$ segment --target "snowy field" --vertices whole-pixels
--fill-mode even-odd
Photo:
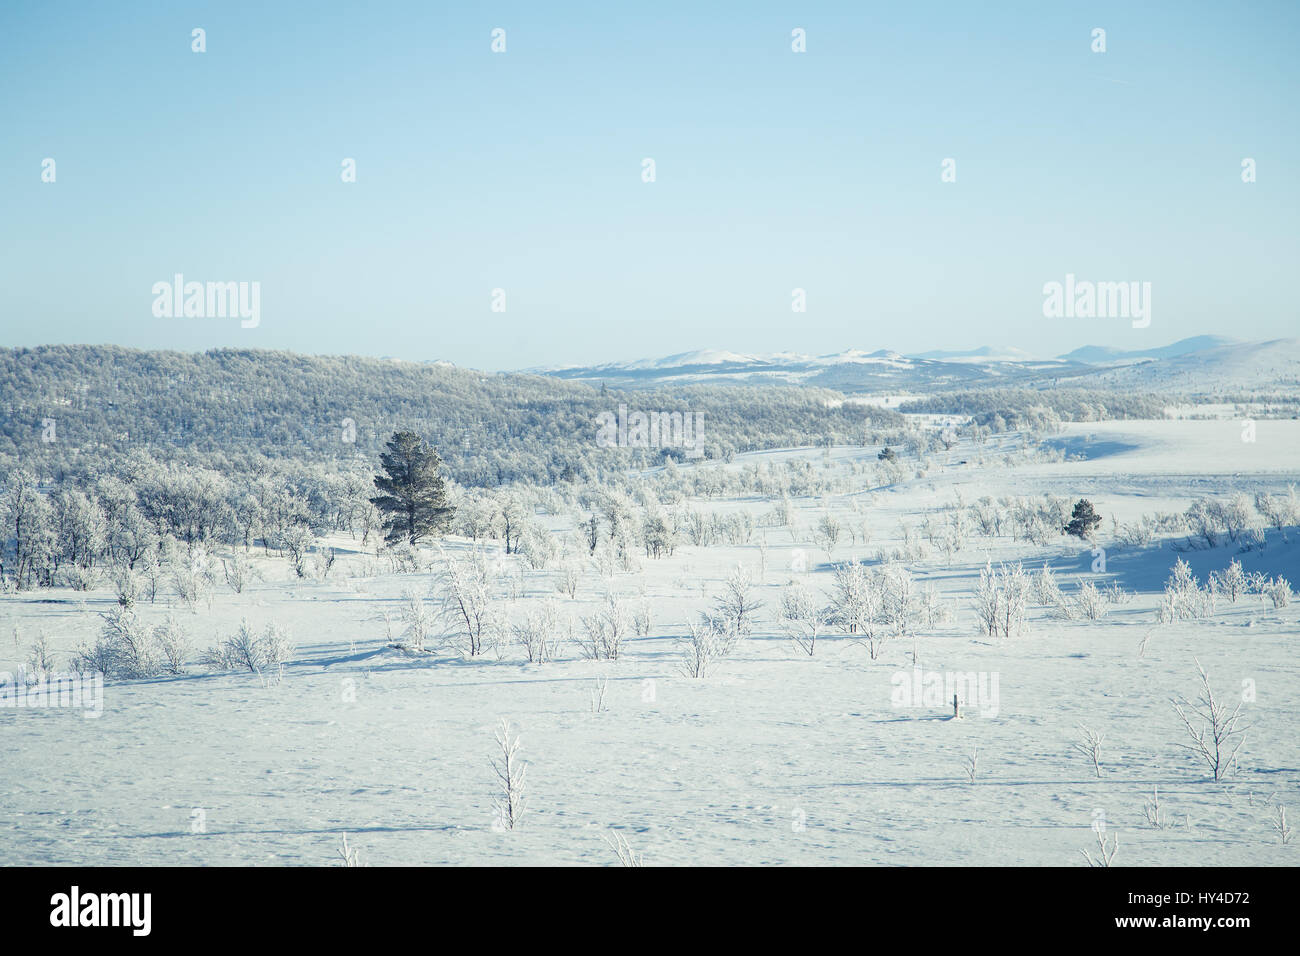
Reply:
[[[1256,593],[1221,600],[1204,619],[1158,622],[1169,568],[1182,556],[1202,583],[1238,558],[1245,572],[1300,578],[1300,539],[1273,531],[1248,552],[1236,543],[1178,553],[1186,533],[1135,546],[1119,544],[1112,523],[1186,509],[1192,497],[1284,492],[1300,475],[1300,421],[1259,421],[1256,442],[1242,442],[1239,421],[1073,423],[1048,442],[1065,460],[1016,459],[1016,442],[937,453],[927,474],[880,486],[866,479],[878,449],[791,450],[738,457],[730,468],[801,458],[844,481],[841,493],[795,499],[789,524],[767,523],[774,502],[760,495],[691,499],[684,508],[751,514],[757,525],[748,544],[679,545],[671,557],[638,557],[636,570],[583,570],[575,598],[557,592],[557,569],[530,570],[515,557],[501,558],[497,601],[507,621],[554,600],[565,633],[613,592],[650,611],[649,634],[629,638],[617,661],[585,659],[576,641],[563,643],[555,661],[530,665],[515,645],[470,660],[444,642],[421,654],[397,648],[404,591],[432,596],[443,558],[426,547],[420,571],[393,574],[345,534],[331,539],[342,555],[326,580],[295,579],[284,559],[253,550],[262,579],[235,593],[223,583],[192,611],[167,592],[138,609],[150,624],[177,610],[196,651],[185,675],[108,683],[97,720],[67,709],[0,708],[0,864],[321,865],[336,863],[344,833],[363,864],[616,864],[615,834],[649,865],[730,864],[1087,865],[1081,852],[1117,838],[1114,866],[1295,865],[1297,849],[1272,828],[1280,806],[1300,822],[1300,683],[1296,665],[1300,605],[1276,607]],[[886,640],[878,655],[832,627],[808,654],[792,642],[778,617],[782,588],[797,580],[819,595],[833,591],[833,563],[908,547],[924,519],[952,501],[1049,494],[1091,500],[1105,520],[1096,537],[1106,568],[1090,543],[1057,535],[1043,544],[969,531],[951,559],[930,542],[901,559],[921,587],[934,586],[935,613],[916,623],[914,638]],[[17,671],[41,631],[60,662],[97,633],[115,597],[104,587],[78,593],[61,587],[0,595],[0,671]],[[984,563],[1018,562],[1035,575],[1049,561],[1066,595],[1087,582],[1125,592],[1099,619],[1065,619],[1031,599],[1025,629],[1008,637],[982,634],[974,604]],[[750,571],[761,606],[754,629],[702,679],[685,676],[680,665],[687,622],[710,608],[737,564]],[[1241,706],[1249,727],[1240,754],[1218,783],[1180,744],[1189,740],[1170,699],[1198,694],[1197,659],[1219,698]],[[230,635],[241,621],[285,626],[297,648],[280,675],[212,671],[198,664],[198,653]],[[504,717],[520,732],[528,809],[512,831],[497,823],[494,732]],[[913,687],[919,675],[978,674],[997,695],[968,701],[956,720],[949,696],[902,703],[899,686]],[[830,513],[847,529],[829,552],[814,540],[817,522]],[[1099,774],[1083,752],[1081,724],[1103,736]],[[575,526],[570,514],[539,516],[558,538]],[[448,538],[448,554],[468,553],[470,541]]]

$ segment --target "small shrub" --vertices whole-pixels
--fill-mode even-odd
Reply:
[[[243,620],[236,633],[208,651],[202,661],[209,667],[220,670],[245,670],[255,673],[279,668],[290,658],[293,648],[284,629],[275,624],[268,624],[260,635],[255,634],[248,622]]]

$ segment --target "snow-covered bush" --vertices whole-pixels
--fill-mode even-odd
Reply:
[[[278,669],[291,658],[293,646],[283,628],[271,622],[265,627],[260,635],[255,633],[247,620],[243,620],[234,634],[206,652],[202,660],[205,665],[218,670],[245,670],[256,673]]]
[[[211,601],[215,577],[212,558],[201,546],[193,545],[186,547],[175,545],[170,548],[167,557],[172,583],[180,600],[188,607],[197,612],[197,604]]]
[[[687,622],[688,634],[677,641],[680,653],[679,670],[686,677],[697,679],[707,676],[722,653],[719,637],[711,622],[706,620],[698,622]]]
[[[982,632],[991,636],[1001,634],[1005,639],[1021,632],[1026,626],[1027,605],[1033,583],[1032,578],[1019,563],[1009,566],[1003,563],[996,572],[987,561],[976,590],[976,612],[981,625]]]
[[[516,551],[532,570],[540,570],[546,568],[556,555],[556,546],[554,538],[543,529],[535,525],[530,525],[523,534],[517,545]]]
[[[63,570],[61,576],[66,585],[75,591],[88,591],[97,586],[100,578],[99,572],[94,568],[71,565]]]
[[[1292,594],[1291,585],[1285,577],[1277,576],[1268,581],[1261,590],[1262,594],[1271,601],[1274,609],[1278,609],[1289,605]]]
[[[416,652],[423,652],[426,648],[426,643],[434,627],[436,618],[435,610],[426,604],[422,596],[411,590],[405,590],[402,595],[401,620],[404,625],[403,636],[405,640],[402,646]]]
[[[439,596],[442,616],[463,654],[470,657],[478,657],[499,637],[500,624],[491,590],[493,571],[485,551],[477,550],[465,558],[449,558],[434,587]]]
[[[797,648],[811,656],[815,653],[817,639],[826,629],[833,614],[831,606],[824,606],[813,592],[801,582],[797,581],[782,589],[779,608],[779,620],[782,628]]]
[[[580,648],[586,658],[596,660],[618,660],[622,650],[622,645],[631,630],[630,615],[625,601],[611,593],[607,595],[604,603],[594,614],[581,618],[585,637],[578,640]]]
[[[94,641],[79,648],[73,657],[73,670],[82,673],[100,672],[108,679],[138,679],[154,677],[164,672],[165,660],[155,636],[132,609],[119,606],[102,615],[104,625]]]
[[[832,558],[834,549],[839,542],[842,530],[837,520],[828,513],[823,513],[814,530],[814,537],[819,546],[826,552],[828,560]]]
[[[562,641],[562,635],[559,628],[559,613],[553,600],[546,600],[540,607],[528,610],[522,620],[511,623],[510,628],[516,644],[523,648],[528,661],[532,663],[542,663],[554,660]]]
[[[189,636],[175,614],[169,613],[162,623],[155,626],[152,633],[163,672],[172,675],[180,675],[186,673],[186,665],[190,650]]]
[[[322,581],[326,580],[337,558],[337,550],[332,547],[320,547],[313,552],[312,563],[312,568],[316,578]]]
[[[1286,495],[1274,495],[1259,491],[1255,494],[1255,507],[1264,518],[1266,525],[1282,531],[1300,524],[1300,498],[1297,494],[1296,486],[1291,484]]]
[[[1045,562],[1039,574],[1035,580],[1035,592],[1037,603],[1050,608],[1060,608],[1064,603],[1064,597],[1054,573],[1049,564]]]
[[[735,640],[743,639],[751,633],[755,624],[758,611],[763,607],[763,603],[755,596],[751,572],[738,564],[728,576],[723,585],[723,591],[714,602],[714,616],[722,622],[722,632],[734,635]]]
[[[228,586],[236,593],[241,593],[248,582],[251,574],[251,569],[248,560],[235,548],[230,559],[222,561],[225,579]]]
[[[556,579],[556,588],[558,592],[574,599],[580,582],[581,572],[577,564],[571,561],[567,561],[559,570]]]
[[[1238,597],[1246,593],[1248,586],[1248,580],[1239,560],[1233,559],[1227,568],[1221,572],[1212,572],[1209,578],[1209,586],[1218,593],[1225,595],[1229,598],[1230,602],[1235,603]]]
[[[1092,581],[1083,581],[1079,586],[1075,600],[1080,616],[1087,620],[1098,620],[1105,616],[1108,609],[1106,600],[1101,592]]]
[[[1186,561],[1179,557],[1171,571],[1171,575],[1166,584],[1164,597],[1160,607],[1159,616],[1162,623],[1184,620],[1205,618],[1214,611],[1215,597],[1213,590],[1209,588],[1202,589]]]
[[[32,647],[30,655],[27,661],[27,678],[30,683],[37,683],[49,679],[55,668],[55,662],[46,633],[38,631],[38,636]]]
[[[1150,516],[1144,515],[1138,521],[1125,523],[1118,528],[1116,535],[1117,542],[1123,547],[1138,548],[1145,547],[1151,544],[1154,539],[1156,532],[1155,522]]]
[[[113,573],[112,578],[115,597],[119,605],[125,608],[132,608],[140,597],[144,586],[143,578],[139,573],[126,566],[121,566]]]

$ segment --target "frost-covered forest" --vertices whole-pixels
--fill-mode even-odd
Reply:
[[[2,731],[19,736],[0,816],[20,862],[605,862],[866,862],[1148,865],[1290,861],[1298,697],[1292,683],[1300,511],[1297,423],[1260,407],[1078,390],[937,392],[884,407],[816,388],[723,385],[620,391],[586,383],[378,360],[230,351],[191,355],[87,348],[4,351],[0,670],[9,673]],[[377,491],[385,443],[407,430],[435,451],[432,531],[404,537]],[[692,460],[678,448],[602,447],[596,417],[619,406],[702,413],[705,456]],[[92,673],[104,680],[99,716],[12,707],[21,693]]]

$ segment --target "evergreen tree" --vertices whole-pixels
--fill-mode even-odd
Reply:
[[[1075,504],[1070,521],[1063,529],[1065,533],[1084,539],[1088,538],[1096,527],[1101,524],[1102,520],[1101,516],[1097,514],[1091,502],[1085,499],[1081,499]]]
[[[385,474],[375,476],[374,485],[381,494],[369,500],[384,514],[385,540],[390,544],[405,540],[412,544],[447,526],[454,511],[447,503],[445,481],[439,472],[442,462],[436,450],[414,432],[397,432],[387,443],[387,452],[380,454]]]

